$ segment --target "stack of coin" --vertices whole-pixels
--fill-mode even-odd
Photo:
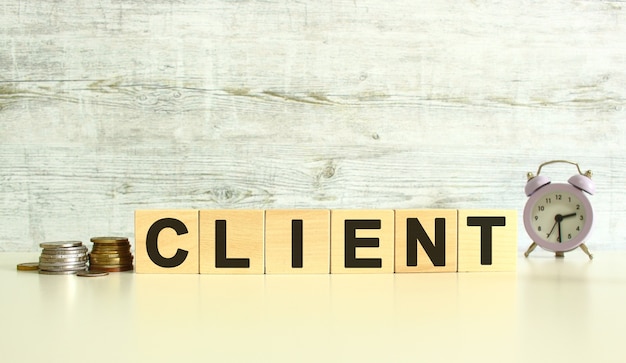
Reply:
[[[95,271],[116,272],[133,270],[133,256],[130,250],[130,243],[127,237],[95,237],[90,239],[93,243],[93,247],[89,256],[90,268],[89,266],[90,271]]]
[[[66,274],[75,274],[81,271],[85,271],[87,267],[87,247],[83,245],[81,241],[62,241],[60,242],[46,242],[39,244],[43,249],[39,259],[39,273],[44,274],[51,274],[55,275]]]

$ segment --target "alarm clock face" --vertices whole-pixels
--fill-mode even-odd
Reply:
[[[534,242],[545,249],[556,252],[569,251],[579,246],[589,234],[593,221],[593,212],[590,203],[580,190],[569,184],[549,184],[539,189],[532,194],[527,203],[524,212],[524,223],[527,232]]]

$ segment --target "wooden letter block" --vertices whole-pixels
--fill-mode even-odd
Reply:
[[[458,272],[481,271],[514,271],[516,267],[517,241],[517,212],[513,210],[458,210]]]
[[[330,273],[330,210],[265,210],[265,236],[266,274],[304,274],[309,273],[326,274]]]
[[[394,210],[331,210],[331,273],[394,273]]]
[[[395,210],[395,272],[457,272],[457,210]]]
[[[200,274],[264,274],[264,210],[201,210],[199,218],[200,242]]]
[[[198,219],[198,210],[136,210],[135,215],[135,269],[137,273],[153,273],[176,274],[190,273],[195,274],[199,273]]]

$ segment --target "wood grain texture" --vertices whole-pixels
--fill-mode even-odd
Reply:
[[[483,272],[516,271],[517,257],[516,253],[518,242],[516,237],[517,227],[517,212],[513,210],[458,210],[458,249],[457,254],[458,272]]]
[[[133,235],[133,212],[137,209],[289,209],[293,208],[484,209],[523,209],[525,174],[547,159],[570,159],[593,171],[598,193],[591,198],[598,220],[588,247],[593,250],[624,248],[625,237],[618,228],[626,217],[626,160],[623,143],[626,138],[626,10],[622,1],[479,2],[465,1],[244,1],[135,1],[6,1],[0,11],[0,251],[36,251],[41,240],[87,239],[96,235]],[[575,170],[555,166],[545,171],[556,180],[566,180]],[[520,251],[530,242],[519,229]]]
[[[264,241],[265,211],[261,210],[200,210],[199,215],[200,274],[265,274],[265,246]],[[224,223],[218,227],[218,222]],[[222,228],[221,233],[218,229]]]
[[[330,210],[310,210],[298,209],[296,210],[265,210],[265,274],[330,274]],[[292,221],[300,221],[294,226]]]
[[[458,210],[434,209],[436,210],[395,210],[395,273],[436,272],[457,272],[457,264]],[[420,237],[417,232],[409,233],[408,225],[413,222],[409,219],[416,220],[414,227],[416,231],[419,227],[424,231],[426,238]],[[439,251],[442,251],[443,259],[437,259]],[[443,231],[437,231],[437,222],[442,227]],[[414,248],[409,248],[409,244],[414,244]],[[425,249],[425,245],[431,248]],[[411,255],[409,251],[415,251]]]
[[[195,210],[136,210],[135,215],[135,269],[136,273],[165,274],[196,274],[200,273],[199,262],[200,258],[199,249],[199,211]],[[157,240],[157,251],[164,259],[175,260],[179,254],[183,260],[174,267],[173,261],[169,268],[155,263],[148,251],[148,233],[155,223],[162,219],[175,219],[180,225],[168,223],[168,227],[158,231]]]
[[[393,210],[331,210],[330,273],[335,274],[371,274],[394,273],[394,260],[395,232],[394,227],[395,215]]]

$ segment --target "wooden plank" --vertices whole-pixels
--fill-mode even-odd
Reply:
[[[614,190],[626,177],[626,161],[621,146],[626,137],[625,110],[626,9],[611,1],[578,2],[574,1],[498,3],[399,1],[387,5],[376,1],[294,2],[211,2],[193,1],[138,3],[36,1],[6,0],[0,13],[0,162],[0,251],[37,251],[39,241],[63,239],[87,239],[95,235],[133,235],[133,213],[135,209],[264,208],[415,208],[522,209],[521,192],[525,174],[547,159],[571,159],[596,172],[598,192],[592,201],[599,217],[589,246],[592,250],[618,248],[626,241],[618,226],[626,216],[626,196]]]

